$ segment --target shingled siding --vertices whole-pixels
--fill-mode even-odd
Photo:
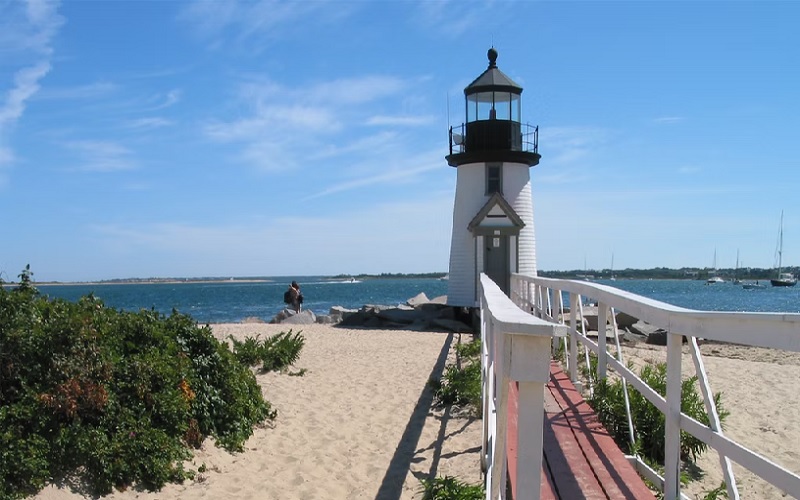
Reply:
[[[518,273],[536,276],[536,256],[534,222],[531,193],[530,168],[526,164],[504,164],[503,173],[504,197],[525,223],[525,227],[521,230],[519,236]]]
[[[488,198],[485,194],[485,168],[483,163],[461,165],[457,169],[457,185],[453,216],[453,230],[451,244],[448,291],[448,305],[466,307],[476,306],[475,245],[473,235],[468,229],[469,223],[486,202]]]
[[[472,307],[477,305],[476,285],[477,283],[475,243],[473,234],[468,230],[468,224],[489,199],[485,192],[485,164],[481,163],[460,165],[457,169],[457,185],[453,216],[453,233],[451,241],[448,293],[448,306]],[[535,243],[529,169],[527,165],[512,163],[503,163],[503,196],[526,224],[521,231],[519,237],[518,267],[517,272],[532,275],[536,273]]]

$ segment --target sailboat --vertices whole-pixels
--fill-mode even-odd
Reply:
[[[790,287],[796,285],[797,281],[793,274],[782,272],[782,258],[783,236],[783,210],[781,213],[779,236],[777,254],[778,259],[777,278],[769,280],[773,287]]]
[[[614,275],[614,255],[612,252],[611,263],[610,273],[611,275],[610,280],[613,281],[617,280],[616,279]]]
[[[733,284],[741,284],[740,280],[738,279],[739,259],[739,249],[737,248],[736,266],[734,271]]]
[[[714,252],[713,271],[713,276],[707,279],[707,284],[724,283],[724,281],[721,277],[717,276],[716,275],[717,270],[716,257],[716,248]]]

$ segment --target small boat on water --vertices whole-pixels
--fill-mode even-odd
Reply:
[[[791,287],[797,285],[797,278],[793,274],[789,273],[779,273],[778,278],[770,280],[771,285],[775,287]]]
[[[716,258],[717,258],[716,252],[716,248],[714,252],[713,269],[713,276],[707,279],[707,284],[711,284],[724,283],[724,279],[718,276],[716,276],[717,268]]]
[[[765,285],[756,282],[754,283],[743,283],[742,286],[743,289],[762,289],[766,288]]]
[[[797,279],[793,274],[782,272],[782,258],[783,236],[783,210],[781,215],[777,255],[778,264],[777,269],[777,278],[769,280],[773,287],[794,287],[797,283]]]

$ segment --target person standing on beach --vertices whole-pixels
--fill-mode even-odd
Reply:
[[[301,312],[301,306],[303,299],[301,291],[299,286],[296,281],[292,281],[289,287],[285,293],[285,302],[291,305],[292,309],[297,313]]]

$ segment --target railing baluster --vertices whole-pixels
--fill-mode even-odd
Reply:
[[[681,356],[682,336],[668,331],[667,338],[667,366],[666,393],[667,411],[665,415],[665,481],[664,494],[667,499],[679,499],[680,489],[680,448],[681,438],[680,434],[681,398]]]

